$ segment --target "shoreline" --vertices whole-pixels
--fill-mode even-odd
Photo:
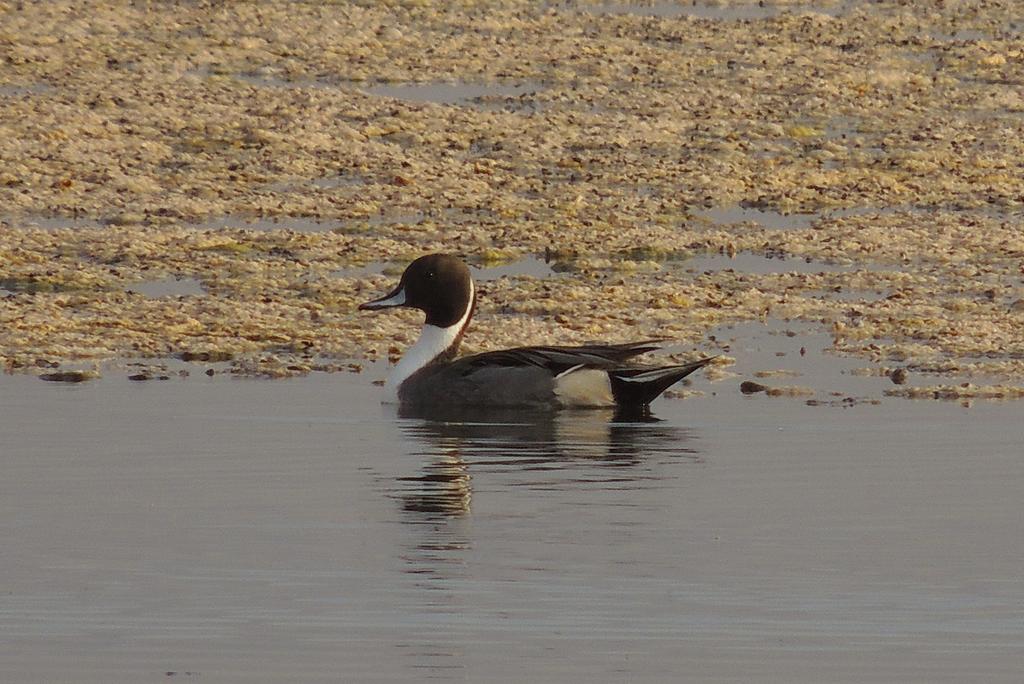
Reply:
[[[141,11],[102,3],[90,17],[69,2],[5,9],[13,58],[0,69],[0,106],[3,116],[0,236],[0,361],[8,372],[211,353],[231,356],[241,367],[299,366],[310,348],[332,360],[386,359],[416,334],[412,316],[357,317],[357,303],[388,286],[403,263],[427,251],[455,251],[481,267],[510,263],[513,274],[487,281],[471,337],[491,347],[666,335],[705,352],[722,351],[708,336],[722,325],[764,319],[804,322],[833,337],[834,352],[876,364],[924,369],[941,385],[972,373],[994,386],[1024,381],[1024,285],[1020,271],[1024,201],[1019,184],[1024,100],[1012,84],[1024,80],[1024,41],[1012,22],[1011,2],[914,14],[894,3],[776,5],[755,18],[713,19],[639,6],[635,12],[574,3],[544,10],[510,1],[478,13],[405,5],[392,8],[283,4]],[[551,272],[538,276],[515,270],[545,258]]]

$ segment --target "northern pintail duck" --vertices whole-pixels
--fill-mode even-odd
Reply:
[[[632,411],[644,411],[664,390],[713,360],[708,358],[682,365],[647,367],[631,365],[629,359],[660,348],[659,339],[619,344],[595,344],[580,346],[534,346],[505,349],[456,358],[457,351],[475,309],[476,293],[469,269],[458,257],[435,253],[417,259],[406,268],[396,288],[384,296],[358,306],[362,311],[409,306],[427,314],[421,335],[394,366],[384,386],[392,399],[403,405],[568,407],[610,407]]]

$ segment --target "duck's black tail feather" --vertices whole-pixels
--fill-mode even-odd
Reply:
[[[712,361],[716,357],[708,357],[685,365],[651,368],[627,369],[616,369],[608,371],[613,395],[616,402],[620,407],[644,407],[648,405],[669,387]]]

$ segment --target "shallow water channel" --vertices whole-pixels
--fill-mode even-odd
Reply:
[[[882,682],[1015,681],[1024,646],[1021,425],[1018,404],[954,404],[892,400],[843,408],[810,407],[799,400],[740,395],[734,382],[693,381],[704,397],[656,402],[657,423],[617,423],[600,411],[545,417],[511,412],[424,421],[379,404],[381,367],[358,374],[318,374],[285,382],[203,376],[137,383],[115,375],[76,385],[49,384],[28,376],[0,376],[2,575],[0,656],[7,681],[560,681],[673,681],[685,672],[688,681]]]

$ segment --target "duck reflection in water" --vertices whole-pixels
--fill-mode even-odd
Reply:
[[[658,421],[628,421],[610,411],[599,410],[530,412],[519,409],[479,409],[443,410],[403,407],[398,410],[399,428],[406,438],[409,453],[419,465],[417,474],[396,478],[394,496],[401,502],[403,526],[409,535],[399,554],[405,573],[414,578],[415,594],[409,598],[410,610],[436,629],[425,629],[406,648],[417,674],[428,668],[455,675],[464,667],[461,650],[449,636],[451,627],[461,625],[464,592],[477,590],[473,557],[479,558],[477,527],[470,514],[474,496],[487,517],[486,526],[508,524],[509,518],[528,519],[553,499],[599,502],[629,507],[634,490],[663,488],[665,480],[680,477],[678,465],[701,464],[689,430]]]
[[[623,489],[642,487],[664,477],[655,470],[663,460],[701,463],[687,429],[666,424],[646,414],[630,415],[602,410],[572,411],[525,411],[520,409],[468,408],[426,408],[419,406],[399,407],[400,428],[412,447],[410,451],[423,462],[418,474],[397,479],[403,509],[426,520],[465,515],[470,509],[472,498],[472,473],[483,475],[490,473],[513,474],[516,485],[539,489],[578,488],[582,485]]]

